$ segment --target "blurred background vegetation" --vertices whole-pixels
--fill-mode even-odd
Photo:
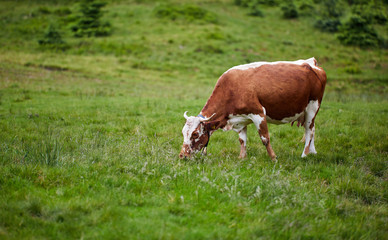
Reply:
[[[9,1],[3,0],[0,12],[1,35],[0,37],[1,51],[14,51],[32,54],[53,52],[64,55],[111,55],[120,58],[120,64],[130,61],[130,68],[174,69],[206,67],[208,60],[215,58],[216,64],[224,69],[234,65],[252,61],[308,58],[314,56],[329,69],[335,79],[350,77],[342,73],[361,74],[358,78],[371,80],[373,72],[383,73],[387,67],[387,0],[289,0],[246,0],[178,1],[122,0],[100,1],[95,0],[72,1],[50,0],[52,1],[26,0]],[[34,60],[30,64],[40,65]],[[61,64],[54,60],[53,64]],[[215,75],[223,71],[218,70]]]

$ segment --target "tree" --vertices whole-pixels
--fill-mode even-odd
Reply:
[[[45,32],[42,39],[38,40],[39,45],[45,48],[52,49],[60,50],[64,50],[68,48],[68,46],[63,40],[61,35],[54,25],[52,24],[51,23]]]
[[[101,22],[101,18],[103,14],[101,10],[106,4],[105,2],[96,2],[93,0],[83,0],[80,5],[80,9],[81,15],[80,13],[79,19],[71,28],[71,29],[76,37],[81,37],[85,36],[89,37],[96,36],[106,36],[110,35],[112,30],[110,22]]]

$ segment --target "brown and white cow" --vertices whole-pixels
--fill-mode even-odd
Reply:
[[[224,73],[217,82],[212,94],[198,116],[187,116],[187,112],[184,113],[186,123],[182,131],[184,139],[179,158],[188,157],[201,150],[206,154],[206,148],[212,133],[218,129],[233,130],[238,133],[241,146],[240,158],[246,157],[247,125],[253,123],[257,129],[262,142],[266,147],[268,153],[273,161],[277,158],[271,146],[267,123],[281,124],[298,122],[298,126],[303,125],[305,129],[305,144],[302,157],[310,153],[316,153],[314,144],[315,126],[314,121],[320,107],[326,83],[326,72],[318,66],[314,57],[306,60],[270,62],[257,62],[233,67]]]

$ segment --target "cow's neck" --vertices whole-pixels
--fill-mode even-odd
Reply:
[[[209,120],[212,121],[219,121],[220,123],[216,126],[215,130],[222,128],[226,125],[228,119],[227,118],[229,114],[228,115],[227,110],[225,107],[225,102],[219,100],[223,98],[217,98],[217,93],[216,91],[212,93],[212,94],[203,108],[201,112],[201,113],[205,118],[212,116],[215,112],[215,115]]]

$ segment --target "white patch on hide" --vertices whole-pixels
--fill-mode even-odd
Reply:
[[[321,69],[317,67],[315,58],[313,56],[312,58],[304,60],[303,59],[295,61],[285,61],[267,62],[254,62],[252,63],[235,66],[226,71],[225,73],[231,70],[246,70],[252,68],[257,68],[263,65],[274,65],[282,63],[286,63],[291,64],[301,65],[305,63],[309,64],[312,68],[319,70],[321,70]]]
[[[319,108],[319,105],[318,100],[311,100],[307,106],[305,112],[306,110],[306,114],[310,116],[314,117]]]
[[[244,132],[244,129],[242,129],[239,133],[239,137],[243,142],[243,146],[246,147],[247,139],[247,133],[246,128]]]
[[[309,147],[309,153],[313,153],[316,154],[315,146],[314,146],[315,126],[313,126],[311,130],[310,126],[314,117],[315,117],[317,112],[319,108],[319,105],[318,100],[311,100],[307,106],[305,110],[305,115],[306,113],[305,120],[305,143],[304,150],[302,153],[302,157],[306,156],[305,152],[308,147]]]
[[[264,118],[259,115],[254,114],[250,114],[234,115],[230,114],[229,117],[229,121],[228,119],[227,124],[223,129],[224,131],[233,130],[237,132],[241,132],[244,127],[253,122],[258,129],[260,125]]]

